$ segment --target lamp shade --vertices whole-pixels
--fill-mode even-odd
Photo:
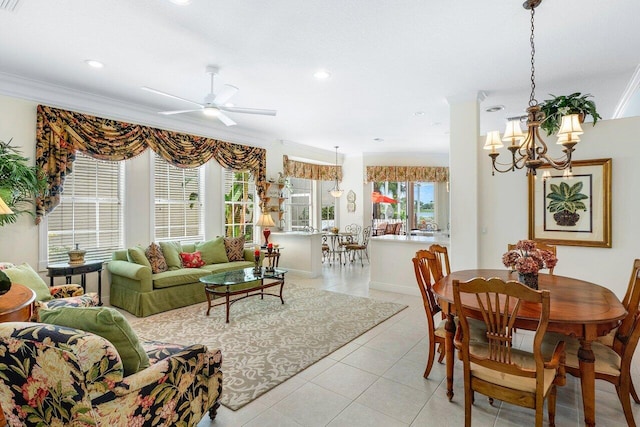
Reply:
[[[274,227],[275,225],[274,221],[269,213],[262,213],[256,223],[257,226],[266,227]]]
[[[0,196],[0,214],[6,215],[15,213],[8,207],[8,206]]]
[[[515,145],[523,140],[524,140],[525,136],[522,131],[519,120],[511,120],[507,122],[507,123],[504,135],[502,139],[504,141],[511,141],[512,145]]]
[[[486,141],[485,144],[483,148],[486,150],[490,150],[495,151],[495,149],[503,147],[503,145],[501,140],[499,131],[491,131],[487,133]]]
[[[568,135],[568,140],[574,140],[579,135],[583,134],[583,130],[580,124],[579,115],[577,114],[572,114],[563,116],[558,134],[558,137],[562,137],[564,135]]]
[[[335,198],[339,198],[343,194],[343,190],[339,189],[336,182],[336,187],[329,191],[331,195]]]

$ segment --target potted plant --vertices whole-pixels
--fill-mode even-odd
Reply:
[[[14,213],[12,214],[0,215],[0,226],[10,223],[16,222],[19,215],[27,213],[34,217],[35,213],[32,207],[34,198],[39,195],[44,194],[46,189],[46,180],[38,175],[36,167],[28,164],[29,159],[21,155],[17,149],[10,146],[11,140],[6,143],[0,140],[0,196],[3,200],[11,209]]]
[[[578,114],[580,117],[580,121],[582,124],[587,116],[593,117],[593,126],[601,116],[597,113],[595,102],[589,99],[593,95],[589,94],[582,95],[580,91],[566,96],[557,96],[550,94],[553,98],[545,101],[540,104],[541,110],[545,114],[545,118],[539,126],[546,131],[548,136],[557,133],[561,124],[562,116],[570,114]]]
[[[582,200],[588,199],[588,196],[580,192],[583,187],[583,182],[576,182],[572,187],[563,181],[560,185],[550,184],[550,192],[546,197],[551,200],[547,208],[553,215],[554,219],[559,226],[575,226],[580,217],[577,211],[582,210],[586,211],[587,207]]]

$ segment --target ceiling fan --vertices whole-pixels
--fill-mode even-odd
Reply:
[[[237,124],[223,112],[265,115],[276,116],[276,110],[248,108],[244,108],[227,105],[227,103],[235,94],[239,89],[233,85],[225,84],[223,89],[218,94],[214,93],[214,79],[220,69],[214,66],[206,66],[206,73],[210,75],[211,81],[211,92],[204,98],[204,102],[200,103],[154,89],[147,87],[142,87],[143,90],[153,93],[183,101],[198,106],[198,108],[184,110],[162,111],[158,114],[169,115],[179,114],[197,111],[202,111],[205,115],[218,118],[223,123],[227,126],[232,126]]]

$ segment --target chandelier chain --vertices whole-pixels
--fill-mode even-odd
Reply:
[[[531,53],[531,91],[529,103],[529,106],[533,106],[538,104],[538,103],[535,97],[535,53],[534,30],[535,28],[534,23],[535,7],[531,7],[531,19],[530,17],[531,25],[531,33],[530,37]]]

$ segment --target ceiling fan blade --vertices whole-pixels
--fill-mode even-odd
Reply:
[[[201,104],[190,100],[173,95],[154,89],[147,87],[142,87],[143,90],[160,95],[172,98],[186,102],[196,105],[201,106]]]
[[[236,122],[235,122],[230,118],[226,115],[224,113],[220,112],[216,117],[224,124],[227,126],[232,126],[236,125]]]
[[[221,110],[238,113],[250,114],[275,116],[278,112],[276,110],[260,109],[249,108],[233,107],[227,107],[222,105],[218,107]]]
[[[163,111],[158,113],[158,114],[167,115],[171,115],[184,113],[197,111],[201,111],[201,107],[200,109],[178,110],[170,111]]]
[[[232,98],[239,89],[233,85],[225,84],[224,88],[217,94],[213,101],[214,104],[219,105],[226,103],[230,99]]]

